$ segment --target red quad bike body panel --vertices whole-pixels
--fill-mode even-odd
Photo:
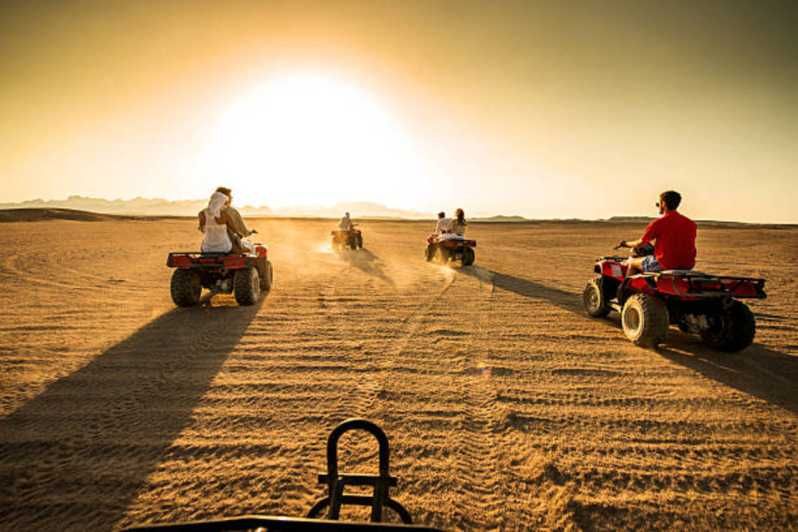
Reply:
[[[602,276],[612,278],[620,282],[624,280],[627,267],[619,260],[613,259],[600,259],[597,263],[595,269],[596,273],[600,273]]]
[[[471,240],[447,239],[449,240],[442,240],[437,242],[441,247],[449,249],[455,249],[461,247],[469,247],[473,248],[476,247],[476,240]]]
[[[338,238],[345,238],[349,236],[349,234],[358,235],[362,234],[360,229],[354,229],[350,231],[338,230],[333,230],[330,232],[331,236]]]
[[[268,258],[268,249],[264,246],[259,244],[255,246],[255,253],[241,254],[218,254],[195,252],[173,252],[169,253],[166,265],[171,268],[186,269],[217,269],[234,270],[243,269],[254,265],[259,258]]]
[[[765,280],[760,278],[751,278],[727,276],[718,276],[695,273],[669,272],[667,271],[656,275],[656,291],[667,296],[677,297],[684,300],[693,300],[727,296],[736,299],[754,298],[761,299],[766,297],[764,290]]]

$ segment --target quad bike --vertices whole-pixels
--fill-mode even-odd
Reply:
[[[755,318],[750,308],[738,299],[750,298],[765,299],[764,279],[713,275],[690,270],[670,270],[626,276],[625,257],[606,256],[598,259],[594,267],[596,276],[588,282],[583,291],[583,304],[587,314],[593,317],[605,317],[612,309],[620,313],[623,331],[629,340],[642,347],[654,347],[665,340],[669,325],[677,325],[682,332],[698,334],[706,345],[721,351],[738,352],[752,344],[755,334]],[[654,249],[636,250],[637,255],[650,254]]]
[[[451,262],[458,261],[464,266],[469,266],[473,264],[475,260],[475,254],[476,240],[468,240],[462,237],[454,238],[440,239],[436,235],[432,235],[427,238],[427,246],[425,250],[425,258],[427,262],[435,261],[442,264],[447,264]]]
[[[268,258],[268,249],[260,244],[253,244],[254,251],[242,254],[187,252],[170,252],[167,259],[167,266],[175,269],[171,279],[171,297],[175,304],[181,307],[189,307],[197,305],[200,301],[202,289],[207,289],[214,293],[233,293],[238,305],[252,305],[258,302],[262,294],[270,290],[273,283],[273,267]]]
[[[136,525],[125,530],[129,532],[168,532],[183,531],[188,532],[229,531],[325,531],[418,531],[441,532],[435,528],[412,524],[412,517],[403,505],[390,496],[390,488],[397,486],[398,479],[390,475],[389,466],[390,452],[388,438],[381,428],[366,419],[354,418],[339,424],[330,434],[327,441],[327,473],[318,475],[318,482],[326,487],[327,495],[316,502],[305,518],[281,516],[249,515],[229,517],[212,520],[177,523]],[[377,441],[379,452],[379,475],[359,474],[344,474],[338,470],[338,442],[343,435],[352,431],[363,431],[372,435]],[[364,506],[370,508],[370,522],[340,521],[343,505]],[[402,524],[384,523],[384,512],[388,508],[398,516]],[[372,489],[371,495],[345,493],[346,486]],[[319,518],[325,509],[324,518]]]
[[[361,231],[353,225],[351,229],[347,230],[335,230],[331,231],[333,249],[342,250],[348,247],[353,250],[359,249],[363,249],[363,240]]]

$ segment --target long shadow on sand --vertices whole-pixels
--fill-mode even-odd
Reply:
[[[768,348],[756,343],[740,353],[731,354],[714,351],[704,346],[696,336],[685,334],[671,327],[666,344],[657,348],[656,353],[671,361],[693,370],[708,378],[798,414],[798,357]],[[462,273],[476,278],[483,282],[491,282],[497,288],[513,292],[528,298],[541,299],[580,316],[587,320],[591,319],[584,314],[580,295],[525,279],[474,267],[460,269]],[[620,330],[619,317],[614,312],[607,320],[595,320]],[[625,341],[623,333],[619,331],[619,341]]]
[[[249,307],[216,307],[172,310],[105,351],[80,370],[51,384],[40,394],[0,421],[0,522],[13,529],[108,529],[123,517],[128,507],[174,441],[190,421],[193,410],[257,313],[259,306]]]
[[[386,275],[380,263],[379,257],[367,249],[361,249],[357,250],[344,250],[339,252],[339,256],[349,264],[367,274],[375,277],[393,286],[395,284],[393,280]]]

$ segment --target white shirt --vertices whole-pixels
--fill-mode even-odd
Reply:
[[[437,221],[435,229],[435,233],[440,234],[451,230],[452,220],[449,218],[441,218]]]
[[[218,224],[212,214],[210,208],[204,210],[205,219],[204,230],[204,236],[201,247],[201,252],[216,252],[229,253],[232,249],[232,242],[228,234],[226,224]]]

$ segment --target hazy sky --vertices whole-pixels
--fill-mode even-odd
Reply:
[[[791,1],[522,1],[205,2],[195,1],[66,2],[5,0],[0,11],[0,202],[81,194],[110,198],[144,196],[199,199],[220,183],[235,188],[237,202],[280,206],[364,200],[422,211],[463,206],[468,213],[521,214],[532,217],[604,217],[627,214],[653,214],[657,193],[671,187],[684,193],[683,211],[695,217],[752,221],[798,222],[798,44],[798,3]]]

